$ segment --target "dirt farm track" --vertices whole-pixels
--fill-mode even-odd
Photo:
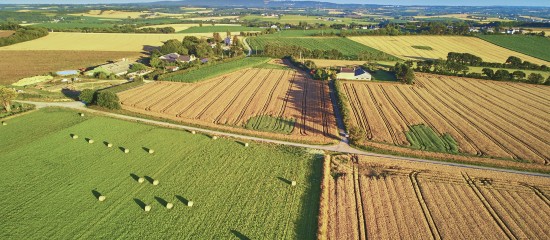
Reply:
[[[124,109],[150,115],[196,124],[220,128],[229,128],[241,132],[256,133],[242,128],[251,117],[262,116],[270,116],[276,118],[292,119],[296,121],[294,129],[289,135],[265,132],[259,134],[270,136],[276,134],[280,138],[292,140],[301,140],[322,143],[334,141],[337,131],[327,83],[315,81],[298,71],[290,70],[251,68],[242,70],[212,79],[197,83],[157,82],[145,85],[119,94],[122,105]]]

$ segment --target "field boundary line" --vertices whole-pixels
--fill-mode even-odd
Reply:
[[[410,180],[416,195],[418,202],[421,207],[424,217],[424,218],[428,224],[433,239],[441,240],[442,239],[441,235],[433,218],[431,212],[426,203],[424,197],[422,193],[422,190],[418,181],[418,176],[419,172],[415,171],[414,171],[409,174],[409,176]]]
[[[361,183],[359,173],[359,169],[358,164],[359,160],[357,155],[354,155],[351,162],[353,169],[354,190],[356,211],[358,228],[359,232],[358,233],[358,240],[367,240],[367,228],[366,217],[364,213],[363,202],[362,203],[363,197],[361,191],[360,192],[361,187]]]
[[[485,208],[486,210],[494,220],[506,236],[510,239],[518,239],[510,229],[508,225],[503,221],[491,205],[475,183],[473,179],[472,180],[468,174],[463,172],[464,173],[461,173],[464,179],[467,183],[469,187],[470,187],[481,202]]]

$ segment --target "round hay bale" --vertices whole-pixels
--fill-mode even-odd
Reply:
[[[89,143],[91,144],[95,142],[94,141],[93,139],[89,139],[88,142]]]
[[[174,205],[171,203],[167,203],[166,206],[167,209],[172,209]]]
[[[296,186],[297,185],[296,181],[292,181],[291,184],[292,186]]]
[[[5,126],[7,125],[7,122],[2,122],[2,125]]]
[[[155,151],[152,149],[148,149],[148,152],[149,154],[153,154]]]
[[[98,197],[98,200],[101,202],[105,201],[106,197],[101,195],[101,196]]]
[[[129,153],[130,150],[126,148],[124,148],[124,153]]]
[[[107,146],[109,148],[110,148],[114,145],[112,143],[108,143]]]
[[[73,138],[71,139],[78,139],[78,135],[74,135],[74,133],[71,137]]]
[[[212,138],[213,140],[217,140],[218,138],[218,136],[213,136]]]
[[[192,130],[194,131],[191,131],[192,134],[196,134],[196,131]]]
[[[194,203],[192,202],[194,201],[188,201],[187,205],[188,207],[192,207]]]
[[[153,208],[149,205],[146,205],[144,208],[144,211],[148,212],[152,210],[150,209]]]
[[[84,117],[84,113],[80,113],[78,114],[82,117]]]
[[[249,143],[244,143],[245,148],[246,147],[249,147]]]
[[[142,177],[138,178],[138,183],[142,183],[146,180]]]
[[[156,186],[157,185],[159,185],[159,181],[158,180],[154,180],[152,184]]]

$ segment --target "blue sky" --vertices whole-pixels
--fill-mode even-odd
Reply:
[[[550,0],[529,0],[525,1],[509,0],[462,0],[458,1],[454,0],[385,0],[320,0],[323,1],[341,3],[356,3],[379,4],[406,5],[444,5],[477,6],[489,6],[493,5],[514,6],[545,6],[550,7]],[[52,4],[53,3],[118,3],[141,2],[147,2],[158,1],[156,0],[0,0],[0,3],[7,4],[27,4],[38,3],[43,4],[48,3]],[[223,2],[227,0],[219,0]]]

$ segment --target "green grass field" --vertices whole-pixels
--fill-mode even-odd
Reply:
[[[373,22],[370,22],[366,19],[356,19],[350,18],[330,17],[336,20],[334,21],[329,21],[325,19],[316,19],[320,17],[316,16],[296,15],[288,14],[290,15],[283,15],[280,19],[276,17],[266,17],[259,15],[250,15],[242,17],[239,19],[255,22],[278,22],[282,24],[299,24],[299,22],[306,22],[310,24],[316,24],[314,23],[330,25],[337,24],[349,24],[353,22],[357,23],[366,24],[373,24]]]
[[[319,30],[315,29],[311,30],[291,30],[281,29],[283,30],[273,33],[274,34],[263,35],[260,37],[298,37],[319,36],[329,36],[338,34],[342,32],[342,30],[334,29],[329,29]],[[352,30],[354,31],[361,32],[366,32],[370,30]]]
[[[234,32],[259,31],[263,31],[262,30],[261,28],[257,28],[241,26],[204,26],[202,27],[193,27],[177,32],[180,33],[206,33],[213,32],[211,33],[217,32],[221,33],[223,37],[227,31]]]
[[[263,50],[264,46],[269,43],[287,45],[300,46],[312,50],[318,49],[319,50],[328,50],[335,49],[341,52],[345,56],[350,57],[354,57],[361,52],[370,52],[380,54],[384,54],[383,52],[355,42],[346,38],[336,37],[329,37],[325,38],[321,37],[309,38],[285,38],[271,37],[271,35],[265,35],[269,37],[253,37],[249,38],[249,41],[251,48],[259,53]]]
[[[245,128],[259,131],[272,132],[278,133],[289,134],[293,131],[295,125],[296,119],[286,119],[269,116],[263,115],[265,116],[258,116],[250,118],[247,122]]]
[[[196,82],[207,79],[211,78],[245,68],[253,67],[267,62],[270,58],[256,57],[248,57],[236,60],[219,64],[211,65],[197,69],[189,71],[179,72],[163,75],[162,80],[178,82]]]
[[[479,38],[508,49],[548,61],[550,61],[550,38],[533,36],[517,35],[479,35]]]
[[[71,239],[75,238],[88,239],[116,238],[137,239],[161,239],[167,237],[179,239],[316,239],[317,217],[322,159],[297,148],[252,143],[249,147],[228,139],[213,140],[207,136],[87,114],[82,118],[75,111],[51,108],[10,119],[7,126],[0,126],[0,163],[4,172],[0,185],[1,239]],[[135,180],[135,176],[155,178],[161,182],[157,187],[146,181],[140,184]],[[96,191],[107,197],[104,202],[99,202],[92,191]],[[152,210],[146,213],[142,208],[141,202],[152,206]],[[175,208],[169,210],[164,207],[165,201],[173,203]],[[118,147],[130,148],[130,153],[124,154]],[[289,180],[297,180],[297,187],[290,187]],[[104,140],[113,143],[112,149],[105,146]],[[147,153],[144,148],[155,149],[154,155]],[[190,200],[194,202],[193,208],[183,204]],[[95,139],[93,144],[87,143],[86,138]],[[80,138],[72,139],[69,134],[77,134]]]
[[[431,151],[441,152],[458,153],[458,144],[451,135],[447,134],[439,135],[431,128],[427,126],[423,125],[415,125],[409,127],[410,131],[406,132],[407,140],[411,143],[411,147],[424,150]]]

